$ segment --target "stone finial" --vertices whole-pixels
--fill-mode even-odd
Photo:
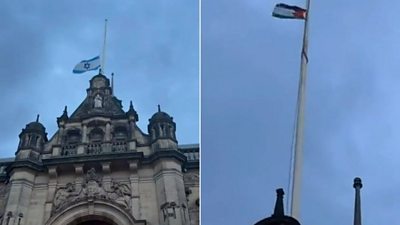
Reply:
[[[275,217],[283,217],[284,215],[284,209],[283,200],[284,192],[282,188],[280,188],[276,190],[277,196],[276,202],[273,215]]]
[[[160,105],[159,103],[158,106],[158,112],[161,112]]]
[[[131,110],[132,109],[133,111],[133,104],[131,100],[130,103],[129,110]]]

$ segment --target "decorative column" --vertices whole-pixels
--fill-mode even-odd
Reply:
[[[103,184],[103,188],[104,186],[106,187],[110,187],[111,179],[111,171],[110,166],[111,162],[101,162],[102,167],[103,179],[102,178]]]
[[[106,122],[105,133],[105,141],[111,141],[111,122],[109,121]]]
[[[132,205],[132,214],[136,220],[141,218],[141,214],[140,209],[141,209],[140,204],[139,185],[138,166],[138,162],[136,161],[129,161],[130,176],[129,179],[130,180],[132,201],[131,203]]]
[[[135,128],[135,122],[136,121],[132,120],[130,122],[129,120],[130,137],[128,139],[128,146],[127,146],[129,151],[135,151],[136,149],[136,145]]]
[[[86,143],[84,144],[88,143],[87,136],[87,126],[86,124],[82,124],[82,143]]]
[[[112,141],[111,132],[111,123],[112,122],[108,121],[106,123],[105,129],[105,133],[104,142],[102,146],[103,147],[103,151],[106,152],[111,152],[112,146],[111,139]]]
[[[81,143],[78,147],[77,153],[78,155],[81,154],[85,154],[85,147],[86,147],[88,142],[87,137],[87,126],[86,124],[82,124],[82,132]]]
[[[76,175],[75,182],[76,186],[80,188],[81,188],[83,180],[83,165],[85,164],[74,164],[75,172],[75,177]]]
[[[64,130],[65,130],[64,126],[60,126],[59,129],[57,139],[57,144],[60,145],[62,144],[62,139],[64,135]]]
[[[51,215],[52,207],[55,193],[57,186],[57,167],[55,166],[49,166],[48,169],[49,180],[48,185],[48,189],[45,206],[44,222],[43,223],[49,219]]]

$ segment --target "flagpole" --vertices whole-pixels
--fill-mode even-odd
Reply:
[[[101,63],[101,69],[103,73],[104,75],[105,73],[105,63],[106,49],[106,45],[107,29],[107,24],[108,20],[106,18],[105,20],[104,35],[104,39],[102,52]]]
[[[293,176],[292,189],[291,198],[292,196],[291,205],[291,216],[299,220],[300,212],[300,206],[301,184],[302,158],[303,149],[304,123],[304,114],[306,93],[305,92],[306,88],[307,68],[308,58],[307,54],[308,48],[308,21],[310,9],[310,0],[307,0],[306,10],[306,14],[304,26],[303,38],[303,42],[301,54],[300,75],[297,102],[297,116],[296,120],[297,122],[295,132],[295,141],[293,169]]]

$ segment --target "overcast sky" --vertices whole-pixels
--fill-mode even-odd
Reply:
[[[333,1],[312,1],[310,16],[309,74],[308,75],[301,215],[300,223],[326,225],[353,224],[354,199],[353,178],[360,175],[364,184],[361,194],[364,225],[389,224],[397,217],[400,205],[400,178],[397,172],[400,167],[400,81],[399,68],[400,32],[398,20],[399,2],[386,0],[360,1],[337,0]],[[259,0],[202,0],[202,195],[202,222],[206,225],[250,225],[272,214],[276,196],[275,189],[281,187],[287,191],[289,159],[298,81],[303,22],[272,18],[271,13],[277,1]],[[289,0],[284,3],[305,7],[305,1]]]
[[[115,72],[115,94],[122,102],[124,110],[128,109],[130,99],[139,115],[139,127],[147,134],[148,119],[157,111],[157,104],[161,104],[161,110],[173,116],[177,126],[177,137],[180,144],[199,143],[199,80],[198,69],[199,37],[198,2],[181,0],[113,1],[12,1],[0,2],[0,84],[1,96],[0,123],[3,127],[0,132],[0,157],[14,156],[18,143],[18,135],[26,124],[36,119],[36,114],[40,114],[40,121],[46,127],[49,139],[57,129],[56,118],[61,115],[66,104],[70,115],[86,97],[86,90],[89,86],[89,80],[98,72],[92,71],[77,75],[72,73],[72,69],[79,61],[99,55],[102,49],[104,29],[104,19],[108,18],[108,27],[106,57],[106,74],[110,79],[110,73]]]

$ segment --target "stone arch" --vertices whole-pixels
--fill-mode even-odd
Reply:
[[[90,140],[90,142],[99,142],[103,141],[105,133],[100,127],[97,127],[93,128],[90,132],[89,136]]]
[[[81,142],[81,133],[80,129],[76,128],[71,128],[66,131],[65,143],[66,142],[68,144],[76,144],[80,142]]]
[[[116,126],[113,131],[113,139],[116,140],[126,140],[128,136],[128,130],[125,126],[119,125],[120,126]]]
[[[117,206],[109,202],[101,200],[95,200],[92,202],[80,202],[68,207],[59,213],[51,217],[44,225],[78,225],[84,222],[89,221],[101,221],[108,224],[113,225],[146,225],[146,220],[136,220],[128,211],[124,210]]]

